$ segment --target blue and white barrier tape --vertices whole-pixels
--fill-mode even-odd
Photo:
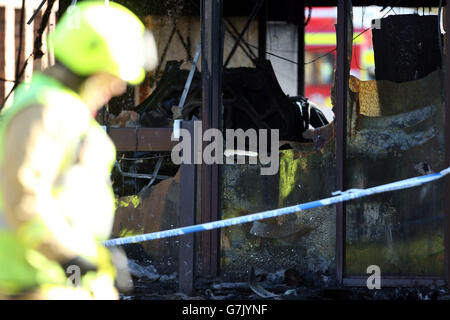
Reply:
[[[334,204],[376,194],[420,186],[439,179],[450,173],[450,167],[437,173],[407,179],[379,186],[366,189],[351,189],[343,192],[339,191],[333,193],[334,197],[324,199],[291,206],[233,218],[206,223],[146,234],[121,238],[111,239],[104,242],[104,246],[111,246],[128,244],[183,235],[200,231],[204,231],[226,227],[289,214],[305,210]]]

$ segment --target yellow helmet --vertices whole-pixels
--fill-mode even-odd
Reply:
[[[87,76],[99,72],[106,72],[116,76],[132,84],[139,84],[145,78],[145,70],[149,71],[155,68],[157,63],[157,53],[155,40],[151,32],[145,29],[143,24],[136,15],[122,5],[112,2],[108,5],[100,1],[84,1],[69,9],[63,16],[57,25],[53,33],[49,34],[49,44],[53,48],[56,59],[75,73],[83,76]]]

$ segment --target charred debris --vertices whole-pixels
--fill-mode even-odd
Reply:
[[[223,273],[220,277],[197,277],[194,295],[190,296],[179,293],[177,279],[179,243],[178,239],[165,239],[142,244],[125,246],[134,283],[134,293],[123,293],[122,299],[267,299],[449,300],[448,290],[436,282],[426,285],[389,286],[380,291],[360,288],[342,288],[336,276],[336,238],[336,209],[332,207],[313,211],[311,216],[292,215],[222,230],[220,262]],[[345,183],[348,188],[364,188],[388,182],[437,171],[443,168],[445,155],[443,114],[442,39],[438,39],[437,18],[414,15],[390,16],[381,20],[381,28],[373,31],[375,66],[375,79],[366,82],[350,75],[346,108]],[[224,68],[222,81],[223,105],[221,124],[224,129],[280,129],[280,174],[260,180],[251,166],[224,166],[221,172],[222,217],[226,218],[317,199],[336,190],[336,121],[329,121],[319,109],[302,96],[287,96],[280,87],[270,61],[255,60],[255,67]],[[432,277],[444,274],[444,184],[438,184],[420,190],[419,196],[413,191],[378,196],[361,201],[355,201],[347,206],[345,266],[347,275],[365,279],[367,266],[375,260],[390,277],[406,277],[419,274]],[[118,197],[119,210],[114,227],[114,237],[164,230],[179,226],[179,167],[171,163],[170,152],[119,152],[113,176],[114,190]],[[202,120],[202,83],[200,72],[195,72],[182,114],[174,114],[174,108],[179,102],[190,70],[181,68],[184,61],[168,61],[150,96],[135,107],[120,99],[132,99],[133,93],[111,102],[98,116],[99,121],[108,127],[140,128],[145,127],[172,128],[174,119]],[[336,113],[336,86],[332,91],[333,108]],[[352,53],[350,45],[346,56],[351,60]]]
[[[309,142],[314,142],[314,135],[311,130],[330,124],[321,110],[302,96],[289,97],[284,94],[277,80],[270,61],[266,60],[256,62],[256,68],[237,68],[225,69],[223,73],[223,129],[276,129],[280,130],[280,140],[294,143]],[[141,127],[172,128],[175,117],[185,120],[201,120],[202,89],[200,72],[196,71],[181,116],[174,115],[172,108],[177,106],[183,91],[189,71],[180,68],[184,61],[168,61],[161,77],[151,95],[137,106],[130,107],[133,93],[131,89],[123,96],[112,100],[109,105],[99,112],[98,119],[100,123],[109,127],[122,127],[137,128]],[[176,175],[178,167],[171,162],[169,152],[127,152],[118,155],[118,162],[120,169],[116,166],[113,174],[114,188],[117,195],[124,196],[138,194],[147,184],[145,180],[136,177],[123,175],[120,171],[136,174],[140,172],[152,172],[159,160],[163,159],[155,185],[160,181]]]

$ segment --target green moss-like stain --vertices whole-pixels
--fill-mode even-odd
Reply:
[[[280,153],[280,160],[279,183],[279,206],[283,206],[287,198],[295,188],[296,184],[297,173],[300,168],[304,169],[306,165],[302,157],[294,159],[294,154],[293,150],[287,150]]]
[[[435,235],[431,239],[426,236],[417,237],[408,241],[398,241],[388,245],[385,243],[369,243],[359,244],[347,243],[346,248],[346,269],[348,275],[365,275],[368,266],[373,265],[379,265],[382,275],[406,275],[415,276],[419,275],[430,276],[438,276],[444,274],[444,253],[443,236]]]
[[[131,229],[122,228],[119,235],[120,238],[126,237],[135,236],[143,234],[143,230],[138,231],[134,230],[129,230]]]
[[[116,197],[115,202],[115,204],[116,208],[123,207],[128,207],[131,205],[135,208],[137,208],[141,203],[141,199],[139,196],[135,195],[131,195],[131,196],[122,197],[118,199]]]
[[[292,267],[314,270],[329,270],[333,267],[334,247],[334,234],[329,235],[329,231],[334,232],[335,228],[329,226],[333,223],[334,215],[329,213],[329,207],[321,210],[311,211],[301,217],[293,214],[262,221],[272,231],[264,236],[249,232],[255,224],[249,223],[226,228],[221,231],[221,265],[224,273],[238,273],[245,272],[251,264],[256,268],[272,272]],[[222,219],[230,218],[313,200],[320,196],[329,194],[335,189],[333,184],[335,180],[333,175],[334,155],[333,151],[320,152],[312,150],[305,152],[293,149],[280,151],[280,169],[277,175],[271,176],[261,176],[259,166],[245,165],[223,166]]]

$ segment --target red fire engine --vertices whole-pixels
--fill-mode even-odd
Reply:
[[[319,106],[326,106],[331,107],[330,92],[333,79],[333,72],[336,55],[336,41],[335,24],[337,23],[336,10],[328,8],[313,7],[311,17],[306,27],[305,38],[305,77],[305,96],[311,101]],[[372,34],[370,29],[354,28],[353,53],[351,65],[351,74],[362,80],[369,80],[373,79],[374,65],[374,59],[372,45]],[[304,15],[308,16],[307,10]]]

